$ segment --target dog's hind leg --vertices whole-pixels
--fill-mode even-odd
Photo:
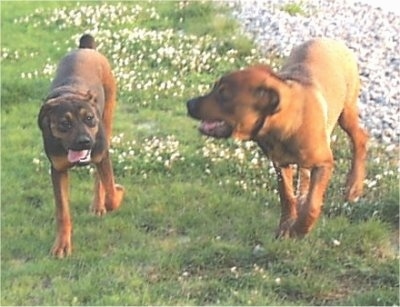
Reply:
[[[124,192],[124,188],[120,185],[115,184],[115,181],[110,157],[108,149],[107,149],[101,161],[95,164],[97,169],[95,188],[95,195],[92,207],[95,214],[100,215],[104,214],[107,211],[111,211],[117,209],[121,204]],[[116,104],[116,84],[115,79],[107,63],[107,67],[103,69],[105,73],[102,81],[103,85],[105,102],[102,119],[107,143],[107,148],[111,147],[110,146],[112,131],[112,124],[114,112]]]
[[[104,215],[107,211],[111,211],[117,209],[120,205],[123,197],[124,189],[121,185],[115,184],[113,172],[111,167],[111,163],[109,160],[109,155],[107,154],[102,161],[96,164],[97,170],[96,169],[95,187],[94,196],[91,209],[94,214],[98,216]]]
[[[365,176],[365,167],[367,152],[366,146],[368,138],[368,134],[361,128],[359,124],[358,111],[355,104],[345,106],[345,107],[340,116],[338,121],[340,126],[349,136],[353,147],[353,153],[351,167],[347,177],[345,198],[349,201],[356,201],[361,196],[363,189],[363,183]]]
[[[115,184],[112,166],[108,151],[107,150],[103,158],[100,162],[96,164],[98,174],[97,175],[101,182],[96,183],[98,187],[98,191],[99,199],[104,202],[100,204],[100,208],[103,203],[105,210],[110,211],[117,209],[121,204],[124,192],[124,188],[122,186]],[[100,198],[104,197],[104,201]]]
[[[104,188],[99,175],[97,171],[96,171],[94,192],[94,196],[91,209],[94,214],[98,216],[104,215],[107,211],[105,205],[105,193]]]

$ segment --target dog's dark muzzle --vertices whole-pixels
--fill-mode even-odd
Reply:
[[[77,137],[75,141],[67,150],[68,151],[67,158],[69,162],[78,165],[87,165],[91,160],[91,156],[92,148],[94,144],[94,142],[90,136],[85,134],[82,134]]]
[[[93,139],[89,136],[85,134],[83,134],[78,136],[73,144],[72,144],[71,148],[72,148],[75,150],[88,150],[92,148],[94,143]]]
[[[188,101],[187,104],[188,115],[193,118],[201,121],[199,128],[198,128],[201,133],[205,135],[217,138],[227,138],[231,136],[233,129],[228,123],[222,120],[210,118],[208,119],[203,118],[204,113],[201,116],[201,109],[200,111],[201,105],[202,97],[198,97]]]

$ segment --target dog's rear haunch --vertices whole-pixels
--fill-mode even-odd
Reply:
[[[51,163],[51,175],[56,206],[57,235],[52,251],[53,255],[60,258],[70,255],[72,251],[72,244],[71,239],[72,225],[69,207],[68,169],[77,166],[93,163],[96,167],[95,191],[92,204],[92,211],[97,215],[102,215],[119,207],[123,198],[124,190],[122,186],[115,184],[112,166],[109,154],[109,145],[112,127],[112,121],[116,100],[116,85],[107,59],[101,54],[95,50],[95,43],[93,37],[89,35],[83,35],[80,40],[79,48],[66,55],[60,62],[48,96],[40,110],[38,117],[38,123],[42,133],[45,152]]]
[[[206,135],[219,138],[232,137],[241,140],[254,140],[272,161],[276,170],[281,207],[281,217],[276,237],[302,237],[310,231],[319,217],[323,200],[333,169],[334,161],[330,145],[330,135],[337,122],[350,138],[353,152],[351,168],[347,178],[345,199],[349,201],[356,201],[362,193],[365,169],[367,134],[359,125],[357,102],[360,86],[356,57],[342,42],[322,38],[308,41],[293,49],[285,64],[279,72],[274,72],[269,67],[260,65],[233,72],[222,77],[208,94],[189,100],[187,104],[189,116],[201,121],[199,131]],[[299,184],[296,191],[293,185],[294,171],[292,165],[298,165]]]

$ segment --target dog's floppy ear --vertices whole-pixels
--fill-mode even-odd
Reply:
[[[52,98],[45,101],[40,110],[38,116],[38,125],[40,129],[44,132],[49,132],[50,130],[50,117],[51,111],[55,106],[60,104],[60,97],[55,97],[57,98]]]
[[[49,115],[50,117],[50,111],[54,104],[49,101],[42,105],[42,106],[38,115],[38,125],[40,129],[44,132],[46,132],[50,131],[50,120]]]
[[[262,113],[266,115],[271,115],[278,112],[280,109],[280,97],[278,91],[273,88],[270,87],[260,86],[255,91],[254,95],[257,97],[258,101],[256,105],[257,109]]]

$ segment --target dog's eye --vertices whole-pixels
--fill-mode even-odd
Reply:
[[[62,120],[59,124],[60,130],[64,131],[68,130],[72,128],[72,123],[68,120]]]
[[[218,90],[218,94],[221,99],[225,101],[230,99],[230,97],[229,90],[228,90],[224,87],[220,87]]]
[[[86,114],[84,118],[84,122],[90,127],[94,127],[96,123],[95,122],[95,116],[91,114]]]
[[[90,114],[86,114],[84,117],[84,121],[88,123],[93,123],[94,119],[94,115],[93,115],[89,113]]]

